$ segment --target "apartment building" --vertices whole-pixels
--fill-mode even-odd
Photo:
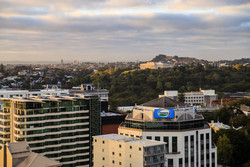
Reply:
[[[184,93],[185,101],[184,103],[188,105],[201,105],[211,104],[213,100],[218,100],[218,96],[219,95],[215,94],[215,90],[204,90],[200,89],[199,91],[186,92]],[[167,97],[176,100],[178,100],[178,96],[179,92],[175,90],[170,90],[172,91],[164,91],[164,95],[159,95],[159,98],[163,97]]]
[[[0,146],[2,149],[6,149],[6,143],[9,143],[21,141],[26,141],[29,145],[32,151],[61,162],[63,167],[80,166],[88,166],[92,161],[92,151],[91,142],[92,136],[100,134],[100,102],[99,98],[85,98],[74,96],[75,97],[67,96],[42,96],[44,97],[16,98],[0,98]]]
[[[106,135],[93,136],[93,154],[94,156],[93,161],[94,167],[165,167],[165,143],[163,142],[149,140],[132,138],[133,137],[127,137],[115,134],[110,134]]]
[[[202,115],[197,114],[194,107],[187,107],[185,104],[166,97],[163,97],[158,99],[153,100],[140,105],[136,105],[131,114],[127,116],[124,122],[120,126],[118,130],[118,134],[125,136],[159,141],[166,142],[166,147],[167,157],[166,161],[168,167],[193,167],[191,166],[200,167],[217,167],[217,153],[216,146],[212,143],[212,139],[211,128],[205,123]]]

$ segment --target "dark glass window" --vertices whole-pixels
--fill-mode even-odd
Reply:
[[[172,152],[177,152],[178,148],[177,147],[177,139],[178,141],[177,137],[172,137]]]
[[[173,159],[168,159],[168,167],[173,167],[174,166],[173,163]]]
[[[155,140],[158,141],[160,141],[160,136],[155,136]]]
[[[182,158],[179,158],[179,167],[182,167],[183,165]]]
[[[169,137],[165,136],[164,135],[163,141],[166,142],[165,147],[166,147],[166,151],[169,152],[169,143],[168,145],[169,141]]]

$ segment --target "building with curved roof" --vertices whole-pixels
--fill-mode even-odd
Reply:
[[[166,142],[167,158],[166,163],[168,167],[179,166],[200,166],[217,167],[217,152],[216,147],[211,141],[211,129],[205,121],[202,115],[196,113],[196,108],[187,106],[184,104],[169,98],[164,97],[157,99],[153,100],[140,105],[136,105],[131,114],[127,116],[124,122],[120,126],[118,130],[118,134],[132,137],[153,140]]]

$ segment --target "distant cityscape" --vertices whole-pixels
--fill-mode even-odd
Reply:
[[[62,60],[56,64],[34,64],[30,65],[12,64],[0,65],[0,167],[75,167],[79,166],[110,167],[114,166],[129,167],[154,167],[197,166],[216,167],[222,165],[248,165],[250,148],[246,145],[250,142],[248,136],[250,116],[250,87],[246,84],[250,79],[244,76],[249,75],[250,59],[227,61],[210,62],[191,58],[171,57],[163,55],[159,55],[148,62],[80,63],[76,60],[71,63],[66,63]],[[220,88],[223,81],[229,89]],[[231,81],[239,82],[241,86],[232,85]],[[208,81],[203,82],[204,77],[209,77]],[[223,75],[227,75],[227,80],[222,79]],[[235,75],[240,72],[241,76]],[[161,77],[165,75],[170,78]],[[193,76],[198,77],[189,79]]]

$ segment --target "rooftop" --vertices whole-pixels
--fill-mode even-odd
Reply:
[[[48,158],[44,156],[40,155],[36,153],[31,152],[27,158],[16,166],[17,167],[57,167],[62,165],[58,162],[54,160]]]
[[[26,143],[28,142],[22,141],[14,143],[9,143],[8,146],[10,153],[13,154],[17,153],[30,152],[30,149],[28,144]]]
[[[31,152],[29,145],[24,141],[20,141],[22,142],[8,143],[8,149],[9,151],[12,155],[13,160],[16,159],[23,159],[23,161],[22,161],[15,166],[17,167],[58,167],[62,165],[58,162],[54,160],[50,159],[46,157],[33,152]]]
[[[99,138],[113,140],[123,142],[139,145],[144,146],[154,146],[162,144],[166,144],[165,142],[155,141],[153,140],[139,139],[131,137],[128,137],[116,134],[108,134],[106,135],[102,135],[94,136],[94,138]]]
[[[176,108],[177,106],[181,107],[185,107],[186,104],[183,103],[169,98],[167,97],[160,97],[162,98],[158,98],[145,103],[141,104],[141,106],[153,107],[162,108]]]

